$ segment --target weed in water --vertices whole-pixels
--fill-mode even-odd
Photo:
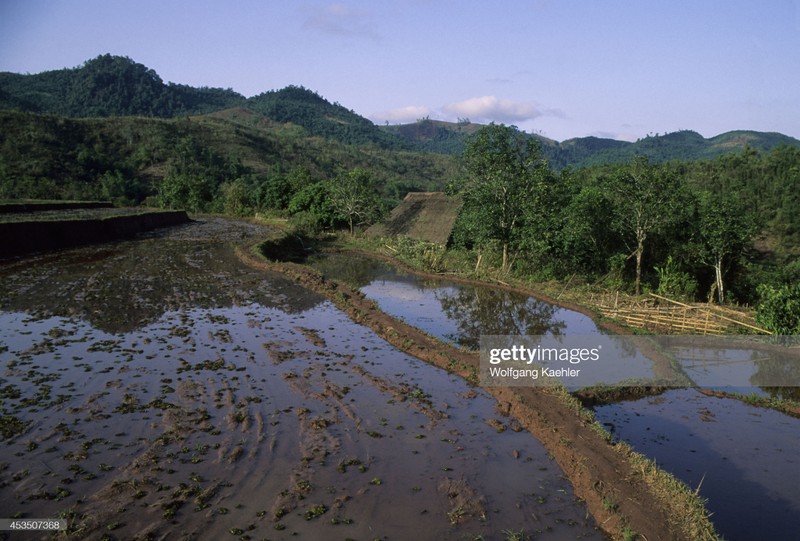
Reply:
[[[524,530],[520,529],[522,530],[517,531],[511,530],[504,530],[501,532],[505,537],[505,541],[523,541],[525,537],[524,534]]]
[[[324,504],[320,504],[305,512],[305,520],[309,521],[322,515],[326,513],[328,509]]]
[[[458,507],[448,513],[448,518],[451,525],[458,524],[460,520],[466,513],[463,507]]]

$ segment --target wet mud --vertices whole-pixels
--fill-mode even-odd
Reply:
[[[783,539],[795,532],[800,500],[791,480],[798,478],[800,463],[789,450],[800,446],[797,428],[796,408],[790,404],[770,405],[768,400],[762,404],[781,411],[741,403],[742,396],[731,392],[793,398],[797,392],[795,387],[764,387],[733,388],[724,384],[732,372],[757,375],[772,368],[775,356],[786,351],[724,349],[724,341],[713,351],[676,349],[674,353],[684,384],[709,385],[715,389],[677,390],[672,386],[635,386],[588,388],[573,393],[587,407],[593,407],[617,441],[629,442],[635,449],[656,461],[708,500],[714,522],[729,539],[757,539],[766,533],[768,538]],[[440,338],[462,346],[475,346],[474,338],[484,332],[491,334],[497,329],[506,334],[521,334],[529,330],[569,334],[573,328],[585,333],[589,328],[577,317],[578,325],[570,325],[570,312],[561,309],[562,318],[553,317],[559,312],[551,305],[542,306],[537,299],[508,297],[506,291],[497,291],[492,299],[485,291],[474,292],[469,285],[429,279],[387,267],[384,263],[366,258],[333,254],[311,263],[327,276],[346,280],[388,312]],[[648,355],[668,371],[670,362],[651,350]],[[712,362],[696,363],[697,356],[713,355]],[[781,368],[794,366],[784,361]],[[483,303],[485,310],[474,309]],[[503,303],[491,302],[500,297]]]
[[[30,258],[0,267],[0,407],[1,411],[0,506],[9,517],[65,517],[70,529],[57,538],[162,539],[506,539],[513,535],[554,540],[605,538],[552,455],[489,394],[460,378],[399,351],[366,327],[357,324],[325,298],[280,275],[240,264],[231,245],[267,235],[265,227],[211,218],[148,238]],[[48,534],[31,534],[25,538],[47,538]]]

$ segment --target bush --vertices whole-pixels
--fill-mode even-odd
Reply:
[[[800,334],[800,284],[775,287],[768,285],[759,286],[758,291],[760,302],[758,306],[756,320],[764,328],[777,334],[786,335]]]
[[[625,269],[628,258],[625,254],[615,254],[608,259],[609,272],[605,279],[605,284],[608,289],[613,290],[624,290],[626,285],[625,276]]]
[[[288,223],[293,233],[303,236],[310,237],[317,236],[323,229],[325,225],[322,218],[318,215],[311,212],[304,211],[300,211],[290,217]]]
[[[444,270],[444,262],[443,260],[446,250],[444,246],[438,244],[422,241],[418,241],[401,235],[397,240],[397,248],[398,256],[402,259],[417,267],[429,272],[440,272]]]
[[[683,272],[679,269],[679,266],[670,255],[663,267],[654,267],[659,279],[656,293],[660,295],[687,300],[694,300],[697,289],[697,283],[689,273]]]

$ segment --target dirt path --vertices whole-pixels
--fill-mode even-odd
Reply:
[[[588,508],[602,528],[615,539],[643,539],[652,540],[718,539],[707,516],[698,517],[699,498],[679,488],[680,483],[634,454],[628,446],[610,443],[606,435],[595,429],[591,416],[563,394],[548,389],[516,388],[486,388],[498,401],[502,410],[538,438],[555,459],[573,485],[576,495],[586,501]],[[302,285],[327,297],[355,321],[367,326],[394,346],[416,357],[477,383],[479,360],[477,354],[463,351],[435,339],[415,328],[385,314],[359,292],[342,283],[326,279],[311,269],[290,263],[272,263],[245,249],[239,249],[238,254],[245,263],[255,268],[282,272]]]

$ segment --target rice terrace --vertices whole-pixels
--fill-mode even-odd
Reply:
[[[0,494],[0,539],[195,540],[483,540],[746,541],[795,539],[800,529],[800,308],[800,140],[776,132],[734,131],[707,138],[689,129],[627,141],[590,136],[560,142],[504,123],[420,119],[409,124],[376,124],[304,87],[292,86],[247,98],[231,90],[164,83],[154,71],[128,58],[104,54],[75,68],[33,74],[0,73]]]

